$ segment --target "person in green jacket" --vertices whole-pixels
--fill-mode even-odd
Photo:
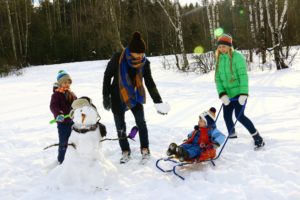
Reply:
[[[218,47],[216,51],[216,61],[215,79],[217,91],[220,99],[224,105],[224,118],[229,134],[228,138],[237,138],[232,117],[234,110],[236,118],[239,116],[238,120],[250,133],[254,140],[254,144],[256,149],[264,146],[265,144],[263,139],[249,118],[244,115],[243,105],[245,104],[248,97],[248,81],[247,66],[245,57],[240,53],[234,50],[232,46],[232,37],[227,34],[222,34],[218,39]]]

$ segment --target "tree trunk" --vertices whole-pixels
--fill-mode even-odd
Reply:
[[[1,52],[2,56],[4,53],[4,48],[3,41],[1,35],[0,36],[0,42]]]
[[[6,0],[7,13],[8,17],[9,25],[10,29],[11,39],[13,51],[14,59],[15,59],[15,63],[18,63],[16,48],[15,41],[14,31],[11,18],[11,14],[8,0]]]
[[[279,24],[278,23],[278,0],[275,0],[275,29],[279,30],[278,29],[279,25],[278,27]]]
[[[211,4],[212,14],[212,27],[213,33],[216,28],[216,20],[215,11],[215,7],[214,3]]]
[[[117,18],[113,3],[111,0],[107,0],[107,3],[109,10],[111,20],[111,24],[113,29],[114,35],[113,33],[114,39],[113,37],[114,45],[114,51],[119,51],[123,49],[124,47],[121,42],[120,32],[119,30]]]
[[[52,22],[51,15],[50,11],[51,13],[49,6],[49,1],[47,1],[45,2],[46,6],[46,14],[48,27],[49,35],[49,42],[51,48],[53,44],[53,35]]]
[[[274,48],[275,44],[275,40],[274,36],[275,32],[273,25],[271,21],[270,10],[270,8],[268,0],[265,0],[267,14],[268,24],[271,32],[272,38],[272,44]]]
[[[58,26],[61,30],[62,28],[61,13],[60,4],[60,0],[58,0],[56,1],[57,13],[57,18]]]
[[[183,36],[182,28],[181,17],[179,7],[179,0],[176,0],[175,3],[175,8],[176,12],[177,20],[178,27],[177,28],[179,43],[184,64],[183,69],[184,70],[188,70],[189,66],[189,64],[186,53],[184,45]]]
[[[249,13],[250,29],[252,38],[254,42],[254,47],[256,44],[256,38],[255,29],[253,17],[253,12],[251,2],[251,0],[248,0],[249,9]]]
[[[280,20],[280,25],[278,22],[278,15],[279,17],[278,10],[278,2],[279,1],[275,0],[275,29],[271,21],[270,8],[270,6],[268,0],[265,0],[267,13],[268,23],[269,27],[271,31],[272,37],[272,42],[273,46],[272,49],[274,50],[274,54],[277,70],[288,68],[288,66],[284,63],[284,59],[280,52],[282,52],[282,41],[283,43],[282,33],[284,26],[284,17],[285,17],[288,5],[288,0],[285,0],[283,9]]]
[[[146,40],[146,49],[149,50],[148,45],[148,36],[147,25],[145,21],[145,18],[142,13],[143,13],[144,9],[143,10],[144,6],[140,4],[144,4],[142,2],[138,1],[137,2],[138,10],[138,14],[140,21],[141,19],[142,25],[143,33],[145,33],[145,37],[144,37]]]
[[[266,63],[266,52],[265,31],[264,13],[263,4],[263,0],[259,0],[260,19],[260,29],[257,30],[260,30],[259,37],[260,35],[260,50],[262,57],[262,64]]]
[[[16,25],[16,29],[18,38],[19,46],[19,53],[20,57],[19,58],[21,67],[20,65],[21,68],[22,66],[22,62],[23,52],[23,48],[22,39],[20,31],[19,19],[17,7],[16,2],[15,0],[13,1],[14,5],[15,19]]]
[[[25,30],[25,39],[24,44],[25,42],[24,46],[25,50],[24,55],[24,61],[27,66],[28,47],[28,43],[29,31],[29,27],[31,23],[29,19],[31,19],[31,17],[29,17],[28,12],[28,1],[26,0],[24,0],[25,6],[25,21],[26,25]]]
[[[258,9],[257,8],[258,4],[258,0],[255,0],[254,3],[253,9],[254,17],[254,21],[253,19],[255,27],[255,32],[258,33],[259,31],[259,26],[258,13]]]
[[[176,14],[177,26],[176,26],[171,17],[161,2],[162,1],[158,1],[159,4],[167,16],[171,24],[174,28],[178,39],[179,40],[179,44],[183,60],[183,68],[182,66],[181,70],[186,70],[189,68],[189,64],[185,50],[183,38],[183,35],[181,21],[181,17],[179,7],[179,0],[175,0],[174,5],[175,3],[175,10]]]
[[[249,60],[252,64],[253,60],[253,49],[251,47],[249,50],[249,55],[250,53],[249,58]]]
[[[56,22],[57,22],[56,17],[57,19],[56,12],[56,3],[54,3],[58,0],[53,0],[53,6],[52,4],[53,14],[52,13],[53,18],[52,23],[54,32],[56,29],[56,25],[57,27]],[[47,1],[49,1],[48,4],[49,5],[50,4],[50,0]],[[51,14],[51,11],[50,12]]]
[[[216,27],[214,28],[219,28],[220,27],[219,16],[219,4],[216,4]]]
[[[215,49],[214,48],[214,37],[213,24],[211,15],[209,5],[207,0],[204,0],[204,6],[206,6],[207,15],[208,17],[209,27],[211,46],[211,50]]]
[[[66,18],[67,18],[66,13],[66,5],[64,4],[66,4],[64,0],[63,3],[63,7],[64,19],[63,17],[64,21],[64,28],[66,32],[67,25]]]

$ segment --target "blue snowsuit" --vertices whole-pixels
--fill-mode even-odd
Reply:
[[[200,139],[201,131],[200,131],[198,126],[195,126],[196,134],[195,131],[194,131],[189,134],[188,135],[188,141],[180,145],[182,147],[189,153],[189,157],[190,159],[197,158],[199,157],[204,148],[200,146],[202,145]],[[209,139],[211,143],[216,143],[219,145],[221,145],[225,140],[225,136],[216,128],[211,128],[213,129],[209,129],[207,133],[208,133]],[[194,138],[192,139],[193,134],[194,134]]]

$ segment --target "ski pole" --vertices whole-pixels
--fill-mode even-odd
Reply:
[[[55,119],[52,120],[48,123],[52,124],[58,121]],[[64,119],[72,117],[69,115],[71,114],[66,114],[68,115],[64,115]]]

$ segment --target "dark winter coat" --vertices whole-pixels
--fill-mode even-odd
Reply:
[[[60,92],[55,91],[52,95],[50,105],[50,109],[54,116],[54,118],[61,114],[65,115],[69,114],[71,110],[72,110],[71,105],[74,100],[78,98],[74,95],[74,97],[73,101],[68,101],[65,94]],[[67,118],[62,122],[65,123],[69,123],[73,121],[69,118]]]
[[[108,64],[104,74],[103,87],[103,96],[111,96],[111,104],[112,111],[113,113],[117,113],[124,112],[120,96],[119,81],[119,61],[121,54],[120,52],[113,55]],[[151,74],[150,63],[148,59],[146,59],[146,62],[144,66],[143,74],[143,78],[148,91],[154,103],[160,103],[163,101],[162,100],[154,82]],[[128,70],[129,76],[132,80],[135,75],[136,70],[133,68],[129,68]],[[113,78],[113,81],[110,80]]]

